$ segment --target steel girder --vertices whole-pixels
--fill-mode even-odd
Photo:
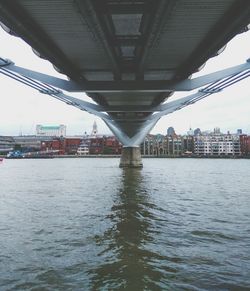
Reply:
[[[210,83],[215,82],[224,78],[244,71],[250,68],[250,58],[245,63],[225,69],[199,77],[191,79],[187,79],[178,82],[164,81],[146,81],[142,80],[128,81],[86,81],[81,85],[72,80],[67,81],[62,79],[38,72],[30,70],[29,69],[16,66],[13,62],[0,58],[0,67],[4,67],[10,71],[33,79],[42,82],[49,84],[63,90],[70,92],[80,92],[82,91],[90,93],[107,93],[114,92],[112,93],[125,92],[168,92],[191,91]]]

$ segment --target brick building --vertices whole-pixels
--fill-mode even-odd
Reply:
[[[122,145],[121,144],[114,136],[91,135],[92,136],[85,136],[81,141],[81,143],[78,149],[78,154],[81,154],[81,151],[83,155],[90,154],[94,155],[103,154],[121,154]],[[80,150],[83,149],[85,150]]]
[[[250,156],[250,136],[243,134],[241,135],[240,136],[240,142],[241,152],[243,156]]]
[[[58,151],[56,152],[60,155],[69,154],[73,154],[73,155],[77,153],[77,150],[80,144],[82,139],[79,137],[67,137],[63,138],[62,136],[61,138],[57,137],[59,138],[54,138],[51,140],[46,140],[41,142],[41,150],[44,151]]]

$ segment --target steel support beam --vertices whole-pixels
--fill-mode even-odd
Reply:
[[[155,118],[157,119],[149,120],[145,121],[141,126],[139,132],[137,133],[132,137],[127,136],[119,125],[115,120],[104,120],[104,121],[109,128],[118,139],[124,146],[131,147],[139,146],[142,142],[146,136],[152,129],[155,125],[158,122],[159,118]]]
[[[192,79],[186,79],[186,80],[174,83],[170,81],[138,81],[85,81],[84,84],[79,84],[74,81],[69,81],[27,69],[16,66],[8,60],[0,59],[0,67],[3,67],[8,70],[50,85],[70,92],[76,92],[83,91],[88,93],[129,92],[154,92],[190,91],[227,77],[250,69],[250,58],[245,63],[240,65],[225,69],[199,77]]]
[[[0,59],[0,68],[3,67],[10,71],[33,79],[50,85],[69,92],[79,92],[83,91],[83,86],[79,84],[72,80],[69,81],[56,77],[42,73],[28,69],[17,66],[13,63],[7,60],[5,64],[4,61]]]

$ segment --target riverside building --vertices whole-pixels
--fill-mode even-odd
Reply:
[[[177,135],[171,126],[166,135],[158,134],[148,134],[141,145],[141,154],[147,156],[168,156],[173,157],[184,156],[189,157],[194,156],[205,157],[226,156],[235,156],[250,157],[250,135],[242,134],[242,130],[237,130],[236,134],[229,133],[225,134],[221,133],[219,128],[214,129],[212,133],[208,131],[203,132],[198,128],[194,130],[189,130],[186,135]],[[98,134],[97,125],[95,121],[90,136],[86,133],[82,136],[36,136],[34,135],[7,137],[0,136],[0,154],[4,154],[15,149],[25,152],[40,151],[52,151],[56,154],[61,155],[67,154],[72,155],[117,155],[121,154],[122,145],[114,136]]]
[[[166,135],[166,136],[159,134],[156,135],[148,134],[141,145],[141,151],[142,155],[155,156],[178,156],[182,154],[183,152],[183,143],[182,138],[181,136],[174,133],[173,135]]]
[[[55,151],[60,155],[68,154],[69,155],[74,155],[76,154],[82,139],[78,136],[69,136],[67,137],[55,137],[50,140],[43,140],[41,144],[41,150],[44,151]]]
[[[0,154],[4,154],[8,153],[8,152],[13,150],[14,148],[15,143],[13,137],[7,136],[0,136]]]
[[[218,130],[220,129],[216,128],[213,133],[207,134],[198,135],[194,137],[194,154],[200,156],[237,156],[241,155],[241,153],[240,136],[237,134],[231,134],[228,132],[227,134],[223,134]]]
[[[249,136],[245,134],[241,134],[240,137],[241,152],[243,156],[250,156],[250,136]]]
[[[43,136],[58,137],[62,137],[66,136],[66,126],[62,124],[60,125],[55,125],[51,126],[39,125],[36,126],[36,135],[39,136]]]
[[[45,138],[41,136],[31,135],[26,135],[22,136],[15,136],[13,137],[16,149],[20,150],[24,152],[35,151],[40,151],[41,149],[41,142],[46,141],[44,140],[49,141],[53,138],[49,137],[47,137]]]

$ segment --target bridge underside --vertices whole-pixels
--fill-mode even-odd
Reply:
[[[38,90],[77,107],[95,114],[102,118],[111,130],[124,145],[130,147],[138,146],[162,115],[167,114],[193,103],[221,89],[219,81],[225,78],[241,78],[240,72],[249,70],[249,62],[242,68],[207,77],[201,80],[189,80],[191,74],[200,69],[208,59],[219,54],[228,41],[238,33],[245,31],[250,21],[250,2],[245,0],[223,0],[219,1],[203,0],[79,0],[45,0],[41,1],[27,0],[8,1],[0,0],[0,19],[3,28],[11,34],[21,37],[32,47],[37,55],[50,61],[59,72],[68,76],[69,81],[60,81],[20,69],[2,59],[0,60],[1,72],[11,71],[43,83]],[[186,91],[213,83],[205,89],[178,102],[173,101],[163,104],[175,91]],[[59,88],[70,92],[83,91],[98,104],[91,104],[71,97],[57,90]],[[44,84],[54,85],[55,89]]]

